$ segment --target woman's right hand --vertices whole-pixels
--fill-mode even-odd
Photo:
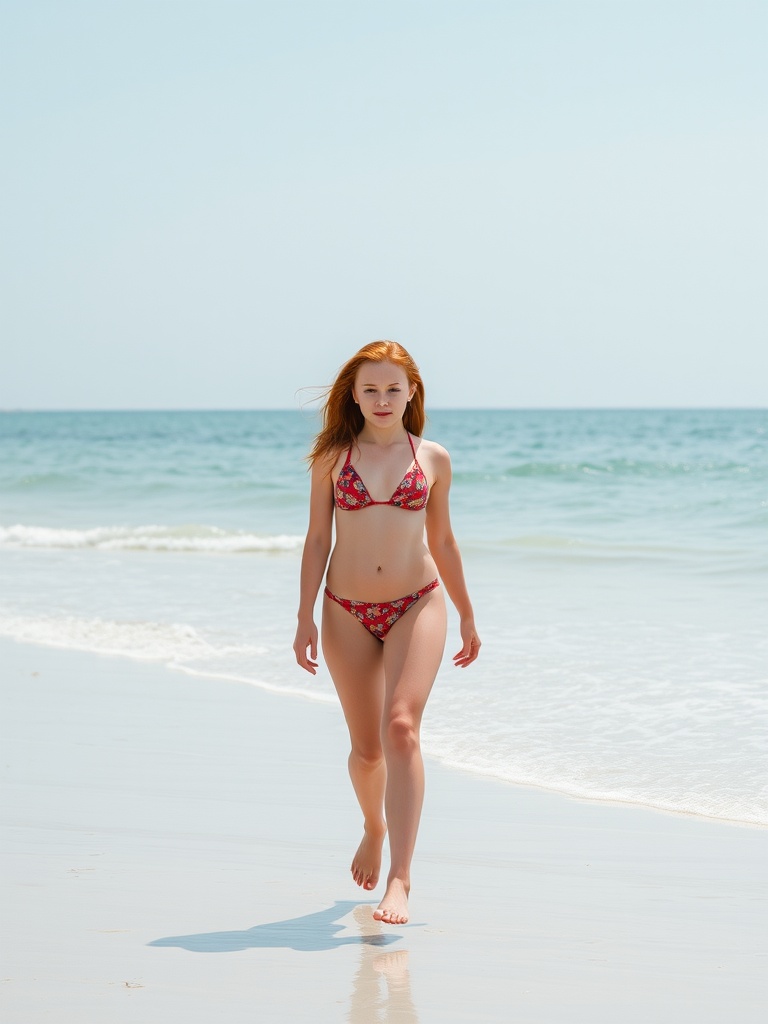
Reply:
[[[317,654],[318,631],[313,619],[304,621],[299,620],[293,648],[298,665],[315,676],[318,665]]]

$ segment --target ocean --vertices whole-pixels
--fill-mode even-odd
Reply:
[[[483,644],[480,661],[466,671],[455,670],[450,658],[460,646],[455,616],[450,616],[446,656],[428,706],[422,734],[425,753],[449,765],[514,783],[551,789],[583,799],[618,801],[753,825],[768,825],[768,412],[761,410],[547,411],[431,411],[425,435],[447,446],[453,461],[452,514]],[[313,414],[297,411],[198,412],[7,412],[0,415],[0,635],[14,640],[165,663],[173,669],[219,679],[223,701],[230,685],[246,683],[284,693],[287,699],[336,700],[327,671],[312,679],[295,665],[292,649],[309,482],[303,459],[318,424]]]

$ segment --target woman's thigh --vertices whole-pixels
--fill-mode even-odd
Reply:
[[[335,602],[324,596],[322,616],[322,644],[323,654],[340,700],[354,749],[363,756],[379,756],[381,751],[380,734],[384,700],[384,655],[382,643],[361,624],[358,619]]]
[[[442,659],[446,636],[446,609],[442,589],[438,588],[423,597],[405,613],[391,629],[384,644],[385,712],[388,718],[398,714],[406,714],[418,725]]]

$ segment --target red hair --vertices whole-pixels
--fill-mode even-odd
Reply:
[[[410,385],[416,388],[404,414],[403,424],[410,433],[421,437],[426,419],[424,404],[424,386],[417,366],[407,351],[398,343],[391,341],[375,341],[363,347],[341,367],[333,383],[325,392],[322,410],[323,426],[316,438],[308,459],[310,465],[351,445],[356,439],[365,422],[363,415],[354,400],[352,391],[359,368],[366,362],[391,363],[404,369]]]

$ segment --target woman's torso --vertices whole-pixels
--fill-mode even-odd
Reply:
[[[334,593],[347,598],[370,601],[393,600],[419,589],[437,576],[436,567],[424,541],[428,489],[434,481],[428,443],[416,439],[419,448],[414,452],[408,438],[387,448],[358,442],[339,454],[331,473],[336,501],[335,518],[336,538],[327,573],[327,584]]]

